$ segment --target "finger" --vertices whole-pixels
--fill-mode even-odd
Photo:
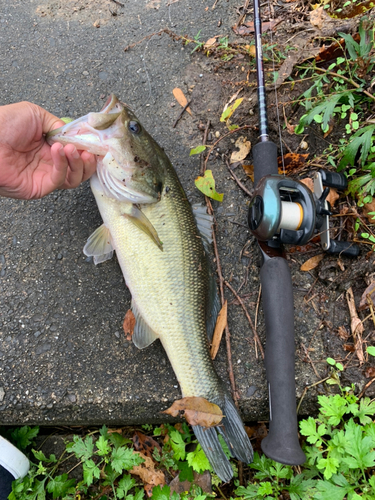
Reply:
[[[50,180],[51,184],[49,189],[49,193],[50,192],[63,186],[66,180],[67,175],[69,166],[68,160],[63,145],[56,143],[51,146],[51,156],[53,163],[52,169],[50,175]]]
[[[97,160],[96,156],[92,154],[85,151],[84,151],[82,152],[81,153],[81,158],[83,162],[84,166],[84,170],[82,182],[88,179],[95,173]]]
[[[65,186],[63,187],[72,188],[78,187],[83,180],[84,176],[84,168],[85,166],[81,156],[74,145],[70,144],[66,146],[65,145],[64,149],[68,162],[69,166],[66,179]]]

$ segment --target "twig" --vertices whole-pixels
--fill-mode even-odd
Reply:
[[[209,119],[206,124],[206,125],[203,138],[203,145],[206,145],[208,136],[208,131],[211,125],[211,123]],[[200,161],[201,165],[200,170],[200,175],[203,176],[205,171],[205,163],[203,157],[203,155],[200,155]]]
[[[238,408],[238,401],[239,397],[237,391],[234,376],[232,360],[232,356],[230,340],[230,333],[229,328],[227,323],[225,329],[225,337],[227,353],[228,367],[228,371],[231,387],[233,399]],[[223,284],[224,280],[222,273],[221,265],[218,251],[215,231],[213,231],[212,234],[213,243],[216,262],[217,269],[217,273],[219,278],[219,288],[220,292],[221,304],[223,306],[225,301]],[[213,211],[210,199],[206,196],[205,198],[208,209],[208,213],[213,216]]]
[[[189,101],[184,107],[180,113],[178,117],[173,125],[173,128],[175,128],[177,124],[186,110],[190,105],[192,101]]]
[[[319,377],[319,375],[312,361],[307,348],[306,347],[302,342],[301,345],[304,351],[305,351],[305,355],[308,360],[310,363],[318,379]]]
[[[215,0],[215,1],[212,7],[212,10],[214,10],[214,7],[215,9],[217,3],[218,3],[219,0]]]
[[[361,92],[368,96],[370,99],[375,100],[375,96],[370,93],[364,89],[358,84],[351,79],[346,77],[345,76],[319,67],[315,67],[314,70],[320,71],[335,77],[340,78],[354,86],[356,88],[361,90]]]
[[[243,309],[251,327],[254,336],[254,340],[258,345],[261,352],[262,358],[263,360],[264,358],[264,351],[255,327],[253,322],[250,316],[244,303],[240,297],[230,284],[226,281],[224,281],[225,286],[226,285],[236,298],[240,304]]]
[[[117,0],[112,0],[114,3],[122,7],[123,7],[125,6],[126,5],[122,3]]]
[[[234,27],[233,26],[233,30],[235,30],[242,24],[243,20],[246,16],[248,7],[250,2],[250,0],[245,0],[245,2],[242,8],[243,10],[243,11]]]
[[[243,184],[234,173],[230,167],[227,157],[225,160],[226,164],[231,176],[242,190],[249,196],[250,196],[251,198],[252,194]]]
[[[373,377],[364,387],[358,397],[358,399],[360,399],[364,396],[365,392],[370,385],[375,381],[375,377]]]

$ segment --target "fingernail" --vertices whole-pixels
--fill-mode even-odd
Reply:
[[[71,154],[73,158],[78,159],[80,156],[76,148],[72,151],[72,154]]]

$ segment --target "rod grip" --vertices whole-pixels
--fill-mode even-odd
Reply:
[[[301,465],[307,460],[300,446],[298,436],[298,426],[296,408],[295,381],[295,356],[293,291],[290,270],[286,260],[281,257],[273,257],[265,260],[260,272],[262,288],[262,301],[265,319],[266,337],[265,363],[269,389],[270,407],[270,414],[269,433],[262,441],[261,446],[264,453],[270,458],[278,462],[288,465]]]
[[[277,148],[276,144],[270,141],[266,141],[264,142],[260,142],[255,145],[252,150],[253,155],[254,169],[254,186],[256,186],[263,176],[274,174],[278,174]]]

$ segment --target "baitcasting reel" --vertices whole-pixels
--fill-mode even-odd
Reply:
[[[359,247],[352,243],[331,240],[329,232],[329,216],[331,215],[330,206],[326,199],[329,193],[329,187],[333,187],[339,190],[345,190],[347,186],[347,178],[342,174],[319,170],[314,177],[314,192],[301,182],[279,175],[270,174],[264,177],[259,181],[249,207],[248,218],[250,230],[259,241],[267,241],[269,246],[282,244],[304,245],[310,240],[316,230],[320,231],[321,244],[324,250],[330,253],[338,253],[350,257],[356,257],[359,253]]]

